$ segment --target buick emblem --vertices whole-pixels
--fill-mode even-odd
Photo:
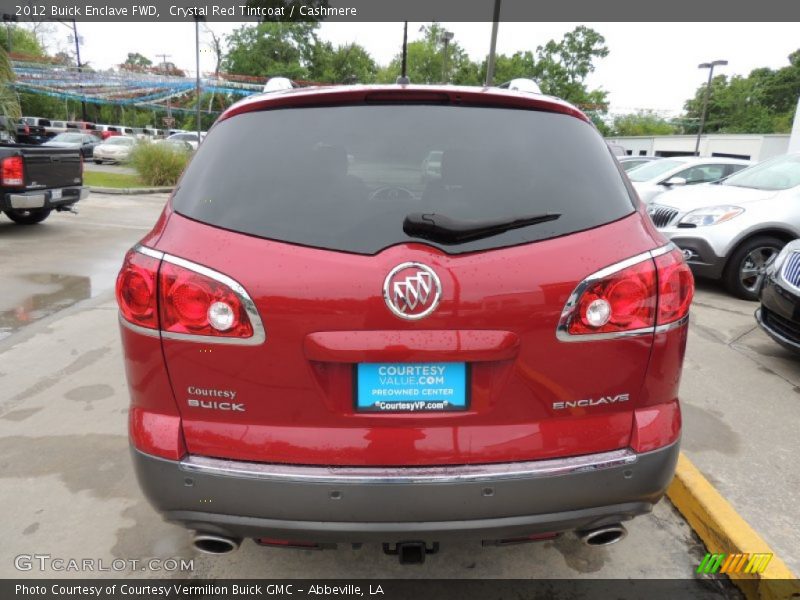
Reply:
[[[388,308],[398,317],[408,320],[415,320],[423,318],[431,313],[438,305],[441,295],[441,283],[435,272],[429,267],[420,263],[408,262],[396,266],[389,273],[384,281],[383,290],[384,299]]]

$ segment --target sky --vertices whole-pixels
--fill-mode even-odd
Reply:
[[[698,63],[721,59],[729,60],[729,64],[715,72],[731,75],[747,75],[752,69],[760,67],[778,68],[788,65],[788,55],[800,47],[797,23],[499,23],[497,52],[505,54],[534,49],[582,24],[593,28],[604,36],[610,52],[608,56],[596,62],[596,71],[590,75],[587,82],[590,88],[599,87],[609,92],[611,113],[626,113],[641,109],[655,110],[666,116],[675,116],[681,112],[683,104],[706,79],[707,71],[698,69]],[[195,70],[194,23],[85,23],[78,23],[79,36],[83,39],[81,58],[97,68],[109,68],[123,62],[128,52],[138,52],[155,61],[158,54],[169,54],[169,60],[193,76]],[[365,47],[379,64],[387,64],[399,50],[402,39],[402,23],[322,23],[318,34],[335,45],[356,42]],[[473,60],[483,60],[488,53],[492,23],[443,23]],[[53,24],[48,51],[54,52],[67,47],[68,29]],[[213,71],[214,57],[208,46],[210,35],[201,32],[201,71]],[[214,22],[207,24],[217,35],[229,33],[243,24]],[[419,29],[424,23],[409,23],[409,42],[420,37]]]

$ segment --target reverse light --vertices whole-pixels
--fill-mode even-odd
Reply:
[[[22,156],[12,156],[3,159],[0,165],[0,175],[3,186],[16,187],[24,185],[24,165]]]
[[[679,249],[671,247],[666,249],[645,253],[602,270],[586,278],[571,295],[562,313],[557,332],[558,338],[565,341],[576,341],[591,336],[613,337],[653,333],[658,326],[666,326],[680,321],[687,315],[692,298],[694,286],[692,275]]]
[[[162,338],[201,342],[259,344],[265,340],[264,330],[254,304],[243,288],[231,278],[200,265],[144,247],[138,247],[128,252],[117,279],[116,294],[121,316],[124,322],[151,330]]]

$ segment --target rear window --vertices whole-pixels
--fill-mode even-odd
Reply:
[[[450,254],[522,244],[596,227],[631,214],[635,208],[613,158],[595,128],[573,117],[549,112],[458,106],[389,104],[285,109],[248,113],[230,118],[215,126],[186,171],[173,200],[176,211],[190,218],[233,231],[286,242],[371,255],[393,244],[417,241],[440,247]],[[408,236],[403,230],[403,220],[409,213],[434,213],[458,220],[481,221],[560,212],[558,219],[455,245],[445,245]],[[433,156],[441,160],[441,169],[429,168]]]

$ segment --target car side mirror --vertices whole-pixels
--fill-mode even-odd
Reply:
[[[687,180],[682,177],[674,176],[663,182],[662,184],[670,187],[675,186],[683,186],[687,184]]]

